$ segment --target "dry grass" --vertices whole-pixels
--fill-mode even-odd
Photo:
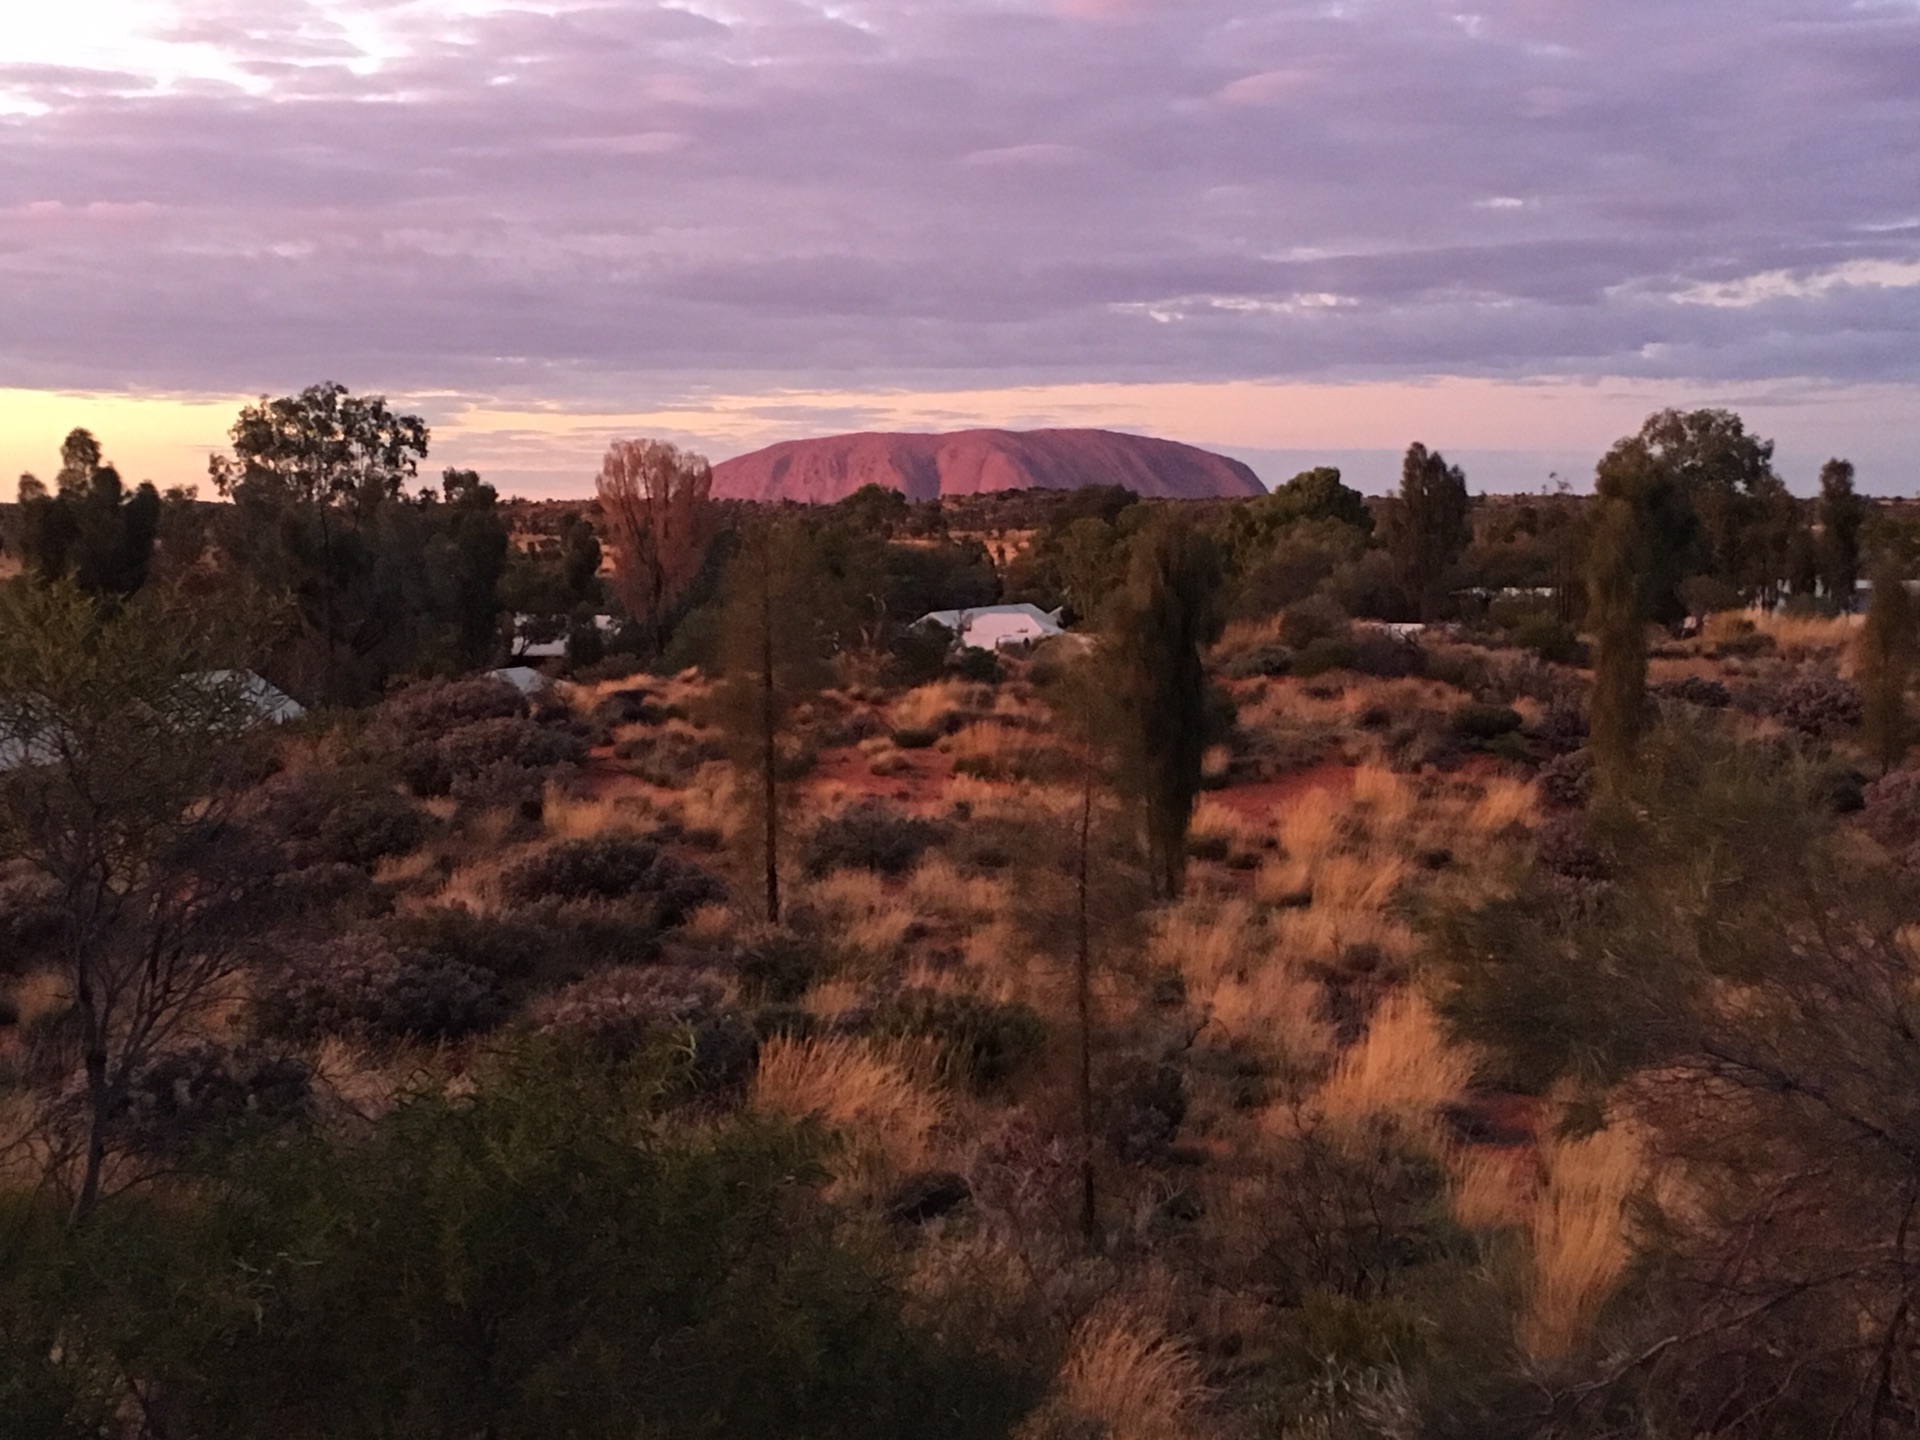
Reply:
[[[1535,816],[1535,792],[1530,782],[1503,777],[1496,777],[1486,782],[1484,795],[1472,809],[1468,822],[1473,829],[1484,834],[1493,834],[1512,824],[1528,824]]]
[[[1198,1361],[1186,1342],[1169,1334],[1157,1321],[1125,1303],[1109,1302],[1099,1307],[1075,1328],[1058,1380],[1059,1393],[1072,1410],[1101,1424],[1109,1440],[1186,1440],[1204,1431],[1201,1414],[1207,1395]]]
[[[9,988],[10,997],[17,1008],[19,1029],[24,1030],[49,1014],[65,1009],[70,1004],[72,992],[65,975],[56,970],[36,970],[20,977]]]
[[[894,730],[919,730],[941,734],[959,717],[978,707],[971,703],[980,687],[961,680],[947,679],[909,691],[889,707],[887,720]]]
[[[365,1047],[337,1037],[328,1037],[321,1041],[312,1055],[315,1088],[364,1119],[378,1119],[392,1109],[401,1087],[375,1052]]]
[[[945,856],[935,854],[923,861],[906,881],[906,899],[916,912],[958,922],[981,922],[1006,913],[1011,908],[1012,898],[1007,882],[988,876],[970,875]]]
[[[936,1092],[916,1077],[924,1058],[901,1046],[883,1047],[848,1038],[790,1039],[776,1036],[762,1048],[750,1095],[750,1107],[763,1113],[815,1120],[846,1133],[854,1148],[852,1174],[869,1168],[868,1161],[894,1173],[925,1167],[933,1156],[935,1133],[944,1118],[944,1105]]]
[[[1430,1006],[1419,993],[1405,989],[1384,1000],[1363,1038],[1345,1054],[1314,1099],[1315,1108],[1336,1123],[1358,1123],[1379,1115],[1399,1119],[1418,1129],[1433,1123],[1437,1108],[1460,1097],[1475,1070],[1471,1054],[1448,1043]]]
[[[1294,1064],[1315,1064],[1326,1054],[1331,1038],[1315,1016],[1319,988],[1301,971],[1299,951],[1281,942],[1272,922],[1263,921],[1244,900],[1216,904],[1192,898],[1163,914],[1153,935],[1150,952],[1154,962],[1177,970],[1186,982],[1188,998],[1202,1010],[1227,1046],[1278,1053]]]
[[[541,818],[546,834],[556,840],[587,839],[610,833],[635,832],[644,827],[648,817],[648,807],[638,797],[630,795],[593,797],[580,796],[550,783],[544,790]]]
[[[1540,1154],[1544,1179],[1530,1221],[1532,1264],[1527,1309],[1521,1328],[1522,1343],[1537,1358],[1555,1358],[1571,1352],[1615,1286],[1632,1251],[1625,1222],[1625,1205],[1645,1174],[1642,1144],[1626,1127],[1616,1124],[1583,1140],[1550,1142]]]
[[[1460,1147],[1447,1156],[1450,1176],[1450,1196],[1452,1212],[1459,1224],[1474,1230],[1496,1230],[1527,1226],[1533,1218],[1537,1179],[1531,1157],[1511,1151]]]
[[[866,871],[836,870],[810,885],[807,895],[828,921],[828,928],[852,950],[883,964],[896,956],[917,919],[914,906],[902,893],[889,887],[882,877]]]

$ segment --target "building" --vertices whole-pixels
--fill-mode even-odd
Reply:
[[[916,624],[937,624],[954,633],[959,645],[991,651],[1034,642],[1062,634],[1058,611],[1046,612],[1027,602],[931,612],[920,619]]]

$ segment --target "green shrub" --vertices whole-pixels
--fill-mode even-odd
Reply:
[[[892,731],[891,739],[896,748],[904,750],[913,750],[929,748],[935,744],[939,737],[935,731],[921,728],[908,728]]]
[[[1470,702],[1455,708],[1450,718],[1451,727],[1456,734],[1466,739],[1483,742],[1488,742],[1520,730],[1523,720],[1519,713],[1507,706],[1477,702]]]
[[[556,843],[506,868],[500,877],[503,894],[514,903],[527,904],[545,899],[570,900],[647,901],[661,926],[678,925],[692,909],[724,899],[726,890],[718,879],[697,866],[678,859],[650,841],[618,836],[604,836]]]
[[[745,938],[736,961],[742,987],[751,998],[765,1005],[789,1005],[799,1000],[827,968],[827,958],[819,939],[785,927],[765,927]]]
[[[1265,642],[1226,657],[1219,665],[1219,672],[1228,679],[1239,680],[1284,676],[1292,670],[1293,655],[1284,645],[1274,642]]]
[[[1044,1049],[1047,1028],[1040,1016],[1026,1005],[997,1003],[978,996],[910,989],[901,991],[875,1011],[871,1026],[882,1035],[922,1037],[938,1044],[962,1080],[975,1089],[987,1090],[1003,1083]]]
[[[1349,667],[1355,658],[1354,644],[1350,639],[1327,636],[1312,640],[1293,654],[1292,673],[1297,677],[1310,678]]]
[[[923,853],[941,838],[941,828],[932,822],[896,811],[878,800],[867,799],[819,822],[808,837],[804,851],[804,865],[809,874],[819,876],[836,869],[851,868],[870,870],[883,875],[900,876],[915,867]]]
[[[952,668],[954,674],[961,678],[975,683],[996,684],[1002,679],[1003,669],[999,657],[991,651],[975,646],[968,646],[963,649],[953,663]]]
[[[1538,655],[1542,659],[1555,664],[1580,665],[1586,662],[1586,649],[1575,632],[1568,626],[1549,616],[1531,616],[1514,627],[1511,633],[1515,644]]]

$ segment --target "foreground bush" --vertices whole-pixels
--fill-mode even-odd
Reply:
[[[694,908],[724,899],[724,885],[708,872],[669,853],[651,841],[615,836],[566,841],[550,846],[509,867],[501,877],[502,892],[515,903],[528,904],[544,900],[643,901],[650,905],[660,926],[679,925]]]
[[[867,1253],[843,1241],[836,1214],[818,1199],[810,1149],[792,1130],[736,1121],[697,1139],[660,1127],[652,1108],[663,1072],[577,1064],[550,1046],[518,1059],[464,1100],[425,1094],[402,1104],[357,1141],[311,1136],[247,1152],[205,1180],[192,1204],[151,1205],[124,1197],[79,1232],[21,1201],[0,1228],[0,1386],[7,1386],[9,1434],[126,1434],[106,1419],[165,1396],[166,1434],[179,1440],[234,1440],[265,1435],[520,1440],[723,1439],[970,1440],[1004,1436],[1035,1400],[1032,1387],[965,1339],[939,1337],[910,1321],[900,1287]]]
[[[903,814],[880,802],[868,799],[818,823],[808,839],[804,858],[808,873],[818,876],[835,869],[858,868],[896,877],[914,868],[925,851],[941,839],[941,828],[929,821]]]

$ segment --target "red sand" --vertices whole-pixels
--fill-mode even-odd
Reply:
[[[871,773],[868,756],[853,747],[820,750],[815,766],[806,779],[807,786],[839,785],[865,796],[882,797],[912,805],[926,806],[940,803],[953,773],[950,758],[934,749],[900,752],[910,768],[893,775],[881,776]]]
[[[1339,760],[1329,760],[1308,768],[1288,773],[1274,780],[1234,786],[1208,792],[1206,797],[1255,819],[1264,820],[1288,803],[1314,791],[1330,791],[1345,794],[1353,789],[1355,768]]]

